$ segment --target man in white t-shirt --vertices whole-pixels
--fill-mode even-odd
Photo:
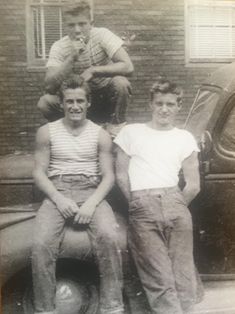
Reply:
[[[161,314],[178,314],[187,313],[196,300],[197,284],[193,256],[193,241],[191,216],[187,206],[198,193],[200,189],[200,182],[198,156],[198,148],[195,140],[189,132],[175,127],[174,120],[181,106],[182,90],[166,79],[159,78],[151,89],[151,96],[150,107],[152,111],[152,120],[144,124],[138,123],[124,126],[114,141],[117,145],[117,180],[120,187],[129,202],[129,245],[143,286],[147,296],[152,313]],[[178,186],[179,172],[182,167],[186,187],[181,191]]]
[[[119,124],[125,122],[125,112],[131,92],[130,82],[125,78],[133,72],[133,66],[128,54],[123,47],[123,41],[116,35],[106,28],[101,28],[93,27],[93,23],[90,4],[85,0],[74,0],[66,3],[63,7],[63,22],[67,31],[67,35],[54,43],[50,50],[45,81],[45,85],[47,94],[41,97],[38,103],[38,107],[45,117],[50,121],[56,120],[63,116],[63,111],[60,105],[60,101],[56,94],[62,81],[72,73],[81,75],[85,81],[89,83],[92,94],[92,104],[88,114],[89,118],[96,122],[102,123],[107,122],[114,124]]]

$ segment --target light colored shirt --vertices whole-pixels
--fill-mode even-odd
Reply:
[[[165,131],[153,129],[145,124],[139,124],[133,124],[123,127],[117,136],[114,141],[130,158],[130,160],[128,172],[130,181],[131,191],[155,188],[159,188],[172,187],[177,185],[179,180],[178,175],[182,165],[183,160],[190,156],[194,151],[198,152],[199,150],[196,142],[192,134],[185,130],[175,128]]]
[[[77,136],[75,136],[68,132],[68,131],[64,125],[62,118],[56,121],[49,123],[50,145],[50,161],[48,171],[48,177],[65,174],[75,174],[73,175],[82,174],[88,176],[99,176],[100,174],[98,154],[98,144],[99,132],[101,127],[89,120],[87,124],[82,133]]]
[[[111,60],[113,56],[117,51],[123,44],[123,41],[116,35],[107,29],[105,28],[99,28],[93,27],[90,33],[90,37],[84,51],[80,54],[78,56],[74,66],[74,73],[81,74],[85,70],[92,66],[106,65],[113,62]],[[66,58],[71,54],[72,48],[72,44],[70,39],[67,35],[53,44],[50,50],[49,57],[47,64],[47,67],[54,67],[62,65]],[[111,78],[103,77],[97,77],[92,79],[91,85],[94,89],[98,89],[106,86],[109,82]]]

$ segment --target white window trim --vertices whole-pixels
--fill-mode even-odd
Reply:
[[[235,57],[233,58],[190,58],[190,38],[189,19],[188,4],[188,0],[184,0],[184,6],[185,26],[185,64],[186,66],[195,67],[218,67],[220,63],[221,64],[230,63],[234,61]],[[206,3],[207,0],[205,0]]]
[[[42,51],[43,55],[41,59],[36,59],[34,55],[34,28],[32,24],[33,19],[31,7],[38,4],[34,4],[32,0],[26,0],[26,34],[26,38],[27,60],[27,66],[29,71],[45,71],[45,69],[46,63],[48,59],[45,54],[45,40],[42,40],[42,47],[43,47]],[[54,2],[43,3],[44,0],[39,0],[39,4],[40,6],[40,2],[43,7],[48,6],[46,5],[51,6],[51,5],[60,7],[62,3],[66,2],[66,0],[58,0],[58,3]],[[60,33],[60,37],[62,37],[62,15],[60,10],[60,16],[61,26],[59,31]],[[93,20],[93,0],[90,0],[91,8],[91,12],[92,18]],[[42,38],[46,39],[45,38],[44,29],[42,26],[41,30]],[[43,15],[43,14],[41,14],[42,23],[44,26]]]

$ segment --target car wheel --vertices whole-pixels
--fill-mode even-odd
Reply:
[[[56,292],[56,308],[58,314],[78,314],[96,314],[98,309],[98,294],[97,290],[95,286],[90,284],[86,284],[74,280],[63,278],[57,279]],[[33,305],[32,289],[28,288],[25,292],[23,299],[23,306],[24,314],[34,314]]]
[[[67,260],[59,260],[57,267],[56,303],[57,313],[60,314],[96,314],[98,310],[99,299],[98,294],[98,286],[99,278],[97,270],[94,265],[86,262],[82,263],[77,261]],[[34,314],[33,303],[33,294],[31,273],[31,269],[27,268],[16,275],[7,282],[2,289],[2,314]]]

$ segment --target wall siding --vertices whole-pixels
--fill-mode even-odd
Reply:
[[[95,26],[104,26],[116,33],[127,38],[134,38],[130,43],[127,48],[135,67],[135,72],[131,79],[133,90],[133,95],[127,117],[129,122],[144,121],[148,119],[150,115],[148,107],[148,91],[154,80],[158,75],[165,75],[183,87],[185,91],[184,98],[184,106],[178,118],[178,125],[182,124],[195,95],[196,90],[207,74],[212,71],[214,67],[185,67],[185,60],[184,0],[178,0],[140,0],[121,0],[117,1],[103,0],[94,0]],[[26,0],[0,0],[0,7],[0,113],[0,155],[29,151],[33,151],[35,133],[36,129],[45,122],[36,108],[36,104],[39,98],[43,93],[43,84],[44,70],[38,71],[27,69],[26,38]]]

